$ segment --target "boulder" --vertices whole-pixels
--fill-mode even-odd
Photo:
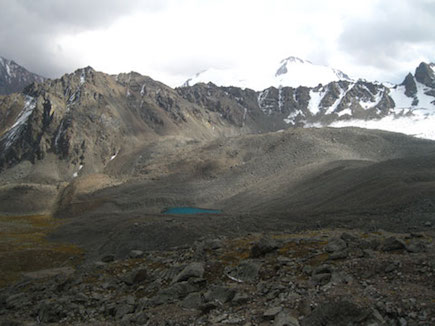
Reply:
[[[185,267],[179,274],[175,276],[172,282],[174,283],[188,280],[190,278],[202,278],[204,273],[204,267],[203,263],[198,262],[194,262]]]

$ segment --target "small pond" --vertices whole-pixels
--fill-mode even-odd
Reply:
[[[163,214],[213,214],[221,214],[222,212],[223,211],[212,209],[205,209],[193,207],[173,207],[167,209],[163,211]]]

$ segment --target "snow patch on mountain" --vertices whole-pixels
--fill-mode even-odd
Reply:
[[[376,129],[402,133],[420,138],[435,140],[435,114],[433,115],[425,116],[419,115],[408,117],[402,117],[396,118],[393,116],[388,116],[379,120],[343,120],[334,122],[328,126],[330,127],[340,128],[343,127],[357,127],[369,129]],[[314,124],[306,127],[320,127],[320,124]]]
[[[26,123],[30,116],[33,112],[36,106],[36,99],[30,96],[26,96],[25,104],[23,109],[18,116],[15,123],[8,129],[0,140],[5,142],[4,150],[7,150],[16,140],[23,129]]]

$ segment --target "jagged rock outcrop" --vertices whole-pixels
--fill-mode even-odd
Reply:
[[[435,87],[435,76],[434,72],[435,64],[429,64],[422,62],[417,68],[415,72],[415,77],[417,81],[429,87]]]

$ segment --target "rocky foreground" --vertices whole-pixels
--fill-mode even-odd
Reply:
[[[101,261],[74,269],[67,267],[24,274],[24,280],[12,286],[0,290],[0,325],[30,325],[43,324],[68,325],[318,325],[435,325],[435,250],[433,242],[433,230],[428,223],[426,232],[393,234],[383,231],[367,233],[353,230],[324,230],[293,234],[252,234],[237,238],[202,239],[191,246],[165,251],[145,252],[133,249],[129,259],[117,260],[111,255],[101,257]]]

